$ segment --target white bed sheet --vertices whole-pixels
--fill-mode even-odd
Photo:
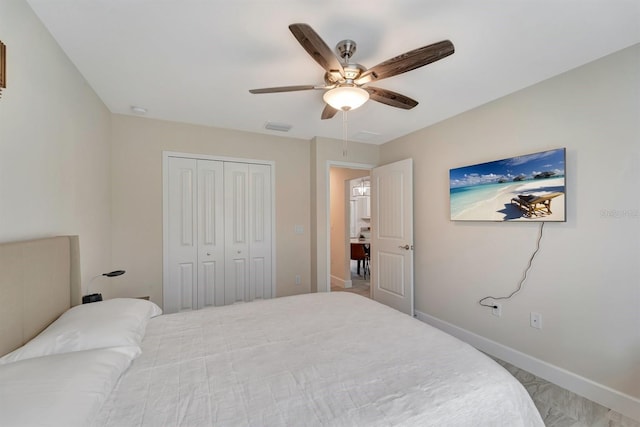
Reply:
[[[495,362],[463,342],[408,316],[360,296],[347,293],[335,292],[296,296],[161,316],[150,321],[142,345],[142,354],[123,376],[95,419],[94,426],[372,426],[543,426],[539,413],[521,384]]]

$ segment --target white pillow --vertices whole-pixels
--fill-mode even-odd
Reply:
[[[151,304],[150,314],[150,318],[153,318],[163,314],[163,310],[157,305],[154,303],[150,301],[146,300],[149,304]]]
[[[110,394],[121,375],[129,366],[133,358],[131,348],[122,347],[115,348],[81,351],[29,359],[0,366],[0,426],[63,426],[67,427],[80,426],[87,426]]]
[[[31,358],[68,352],[100,348],[124,346],[139,346],[144,334],[147,323],[150,318],[161,313],[161,309],[154,303],[140,299],[119,298],[75,306],[64,313],[54,322],[36,337],[18,349],[0,358],[0,364]]]

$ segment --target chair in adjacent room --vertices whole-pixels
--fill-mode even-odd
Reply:
[[[366,277],[368,273],[369,267],[368,265],[369,257],[365,249],[365,245],[358,243],[351,243],[351,260],[357,260],[357,274],[360,275],[360,271],[361,263],[362,262],[363,277]]]

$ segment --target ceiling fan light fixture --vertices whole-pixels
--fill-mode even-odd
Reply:
[[[349,111],[357,108],[364,104],[369,98],[369,93],[364,89],[354,86],[339,86],[324,93],[323,97],[324,101],[332,107],[337,110]]]

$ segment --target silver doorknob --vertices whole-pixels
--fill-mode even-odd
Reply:
[[[211,254],[212,253],[208,252],[207,251],[206,256],[210,256]]]
[[[239,250],[236,252],[239,254],[241,254],[241,251]]]
[[[407,244],[403,246],[399,246],[400,250],[401,249],[409,250],[411,247],[411,246]]]

